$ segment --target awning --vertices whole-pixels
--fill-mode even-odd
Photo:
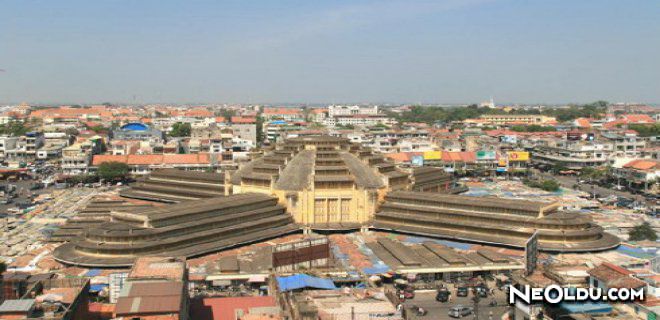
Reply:
[[[213,280],[212,282],[212,286],[216,287],[220,287],[227,286],[231,285],[231,280]]]
[[[206,277],[206,281],[225,280],[249,280],[251,277],[256,276],[267,276],[264,274],[219,274],[215,275],[210,275]]]
[[[258,283],[265,282],[266,280],[266,276],[264,275],[252,275],[248,280],[247,282],[250,283]]]
[[[329,279],[315,277],[304,274],[297,274],[292,276],[284,277],[276,277],[280,292],[301,289],[305,288],[324,289],[330,290],[337,289],[333,282]]]

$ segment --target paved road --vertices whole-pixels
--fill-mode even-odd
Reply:
[[[426,309],[429,313],[425,316],[421,316],[411,315],[408,319],[420,320],[427,319],[436,319],[440,320],[447,319],[454,319],[448,316],[449,310],[456,305],[460,305],[474,307],[474,304],[472,300],[473,294],[471,291],[467,297],[456,297],[455,290],[452,290],[452,297],[450,302],[441,303],[435,300],[436,292],[422,292],[416,293],[414,299],[405,301],[404,305],[407,309],[414,305]],[[488,305],[493,298],[492,296],[482,299],[479,304],[478,319],[485,320],[493,319],[500,319],[509,310],[509,306],[506,302],[506,296],[504,292],[495,289],[495,299],[499,305],[492,307]],[[476,319],[475,315],[463,317],[466,319]]]
[[[591,194],[594,192],[601,197],[613,195],[619,196],[640,201],[646,203],[646,199],[640,195],[635,195],[629,192],[610,189],[595,185],[589,184],[579,184],[578,187],[579,190],[587,192]],[[558,181],[563,187],[567,188],[571,188],[578,183],[578,178],[573,176],[553,175],[548,173],[542,172],[537,171],[536,173],[541,175],[546,178],[552,178]]]

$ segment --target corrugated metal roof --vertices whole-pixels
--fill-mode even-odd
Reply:
[[[138,296],[161,296],[178,295],[182,294],[183,290],[183,282],[167,282],[127,282],[126,285],[130,288],[127,291],[128,295],[133,297]]]
[[[178,313],[181,308],[181,295],[177,295],[175,296],[159,296],[137,297],[124,297],[118,299],[115,310],[117,316],[144,314]]]
[[[5,300],[0,307],[0,314],[4,313],[17,312],[28,312],[34,307],[35,303],[35,299],[22,299],[18,300]]]

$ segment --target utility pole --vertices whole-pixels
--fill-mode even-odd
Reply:
[[[479,319],[479,305],[480,299],[476,291],[475,290],[473,299],[474,305],[474,311],[473,309],[474,315],[474,319],[477,320]]]

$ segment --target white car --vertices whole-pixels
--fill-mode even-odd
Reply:
[[[465,316],[471,315],[473,312],[473,308],[467,306],[457,305],[453,307],[452,307],[448,313],[449,316],[455,318],[461,318]]]

